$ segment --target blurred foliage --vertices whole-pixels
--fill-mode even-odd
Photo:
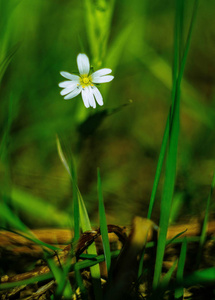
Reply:
[[[56,134],[61,138],[63,147],[70,160],[72,152],[76,160],[79,187],[86,204],[91,219],[98,224],[98,205],[96,185],[97,177],[97,167],[100,167],[106,212],[108,223],[127,224],[132,216],[139,214],[146,216],[164,129],[171,98],[171,77],[174,13],[174,1],[132,1],[94,0],[92,7],[88,6],[89,1],[61,0],[46,1],[30,0],[0,0],[0,76],[1,80],[0,93],[0,126],[1,148],[0,174],[2,195],[3,199],[18,189],[24,196],[18,201],[12,197],[15,208],[28,225],[32,227],[51,225],[34,210],[35,201],[31,208],[31,199],[40,198],[39,206],[43,202],[54,206],[60,211],[65,211],[71,202],[72,194],[70,179],[62,166],[57,153]],[[206,206],[206,201],[215,164],[214,151],[215,97],[214,88],[215,72],[214,49],[215,22],[212,14],[215,8],[214,0],[206,1],[201,1],[182,85],[181,128],[179,142],[178,165],[175,194],[180,211],[174,214],[175,218],[186,218],[202,212]],[[112,67],[115,78],[113,82],[100,87],[101,91],[104,96],[104,106],[93,109],[84,107],[80,96],[65,102],[60,95],[58,84],[62,80],[59,71],[77,72],[76,57],[79,52],[85,52],[90,58],[91,63],[95,70],[101,67]],[[159,203],[157,202],[152,218],[157,221],[159,214]],[[186,5],[185,18],[189,15],[193,0]],[[66,223],[57,221],[53,226]],[[161,184],[157,196],[160,200]]]

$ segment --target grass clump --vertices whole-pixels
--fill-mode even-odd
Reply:
[[[130,226],[121,226],[114,224],[108,224],[108,214],[104,207],[109,205],[103,194],[108,185],[108,178],[101,179],[100,168],[97,169],[97,187],[98,201],[91,200],[91,209],[85,198],[89,200],[93,190],[88,190],[89,185],[79,187],[75,161],[80,169],[89,163],[86,181],[91,183],[90,161],[93,161],[94,170],[97,162],[92,150],[99,145],[93,137],[102,137],[98,130],[103,126],[107,126],[108,119],[116,115],[115,123],[119,122],[117,115],[124,107],[128,106],[128,101],[113,107],[108,107],[93,114],[84,110],[75,102],[71,116],[63,113],[65,120],[60,118],[53,123],[52,116],[40,124],[32,122],[27,130],[30,138],[32,132],[35,140],[30,139],[30,143],[38,141],[43,144],[49,136],[57,131],[57,151],[63,166],[67,174],[68,191],[72,190],[72,195],[68,194],[69,202],[66,209],[57,208],[54,203],[47,203],[43,198],[22,190],[13,183],[12,160],[12,152],[29,143],[24,131],[15,138],[13,134],[17,103],[15,96],[11,93],[7,120],[3,124],[0,152],[1,165],[4,171],[2,183],[0,209],[2,246],[2,262],[6,258],[1,270],[0,294],[2,299],[113,299],[198,299],[197,295],[207,295],[207,299],[214,299],[215,266],[211,253],[214,249],[214,236],[215,228],[214,221],[209,218],[215,181],[215,176],[213,176],[210,193],[207,200],[203,222],[186,223],[182,226],[175,225],[169,226],[177,217],[177,207],[182,207],[183,193],[179,191],[176,198],[174,194],[177,183],[178,154],[181,113],[181,90],[184,83],[190,94],[194,93],[183,78],[198,8],[198,0],[193,1],[192,12],[189,18],[188,30],[186,35],[186,9],[188,5],[186,1],[175,0],[175,15],[171,99],[171,103],[168,114],[150,198],[147,216],[140,210],[134,215]],[[89,48],[79,34],[78,42],[82,52],[90,52],[95,70],[107,63],[115,72],[126,43],[134,25],[126,24],[109,46],[109,37],[115,20],[114,7],[118,7],[116,1],[86,1],[83,4],[85,14],[86,32]],[[67,229],[67,239],[60,234],[52,235],[54,228],[39,237],[34,229],[30,230],[19,211],[27,212],[30,218],[34,216],[44,220],[49,219],[49,224]],[[18,51],[18,46],[9,47],[9,39],[3,26],[3,47],[1,51],[0,80],[2,80]],[[75,149],[73,155],[62,147],[63,136],[62,132],[68,132],[68,123],[71,130],[70,136],[74,136]],[[211,129],[213,122],[213,112],[209,113],[208,119],[200,112],[203,106],[200,104],[195,110],[194,116]],[[159,193],[159,184],[161,177],[163,181],[160,205],[159,226],[153,220],[153,211],[156,206],[156,197]],[[24,272],[13,271],[15,264],[6,269],[10,255],[20,258],[19,268]],[[149,66],[152,73],[169,87],[169,82],[154,64]],[[94,208],[98,209],[99,227],[95,226],[95,221],[91,222],[91,216]],[[151,56],[157,57],[154,61],[168,70],[168,66],[152,51]],[[139,8],[146,13],[144,5],[137,1],[139,5],[133,8],[137,17]],[[104,87],[102,91],[105,101],[108,95],[112,96],[111,91]],[[118,183],[126,189],[126,179],[120,176]],[[29,260],[25,262],[22,270],[20,266],[24,255],[28,255]],[[137,60],[140,54],[136,48],[131,51]],[[42,109],[35,112],[33,119],[37,120]],[[112,185],[119,174],[118,169],[111,180]],[[184,102],[192,106],[193,102],[186,97]],[[33,100],[29,105],[32,110],[37,105]],[[149,136],[143,135],[143,141],[149,141]],[[120,208],[127,206],[127,200],[122,203]],[[181,205],[172,202],[177,198]],[[141,62],[150,64],[141,57]],[[85,197],[79,191],[85,190]],[[44,10],[48,8],[48,4],[44,4]],[[135,168],[135,179],[138,173]],[[7,5],[0,1],[1,6]],[[130,1],[124,1],[128,6]],[[67,147],[72,147],[67,141]],[[30,97],[34,97],[29,90]],[[136,22],[141,22],[139,17]],[[148,50],[150,46],[145,45]],[[171,216],[172,207],[174,211]]]

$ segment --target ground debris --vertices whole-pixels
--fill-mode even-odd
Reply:
[[[117,259],[112,262],[112,275],[111,290],[106,266],[104,262],[100,263],[101,280],[101,284],[104,295],[104,299],[119,300],[121,296],[125,299],[133,300],[148,299],[152,291],[152,286],[153,270],[155,259],[155,247],[150,248],[146,248],[147,242],[156,242],[159,231],[157,226],[151,221],[138,217],[134,217],[132,224],[129,228],[121,227],[114,225],[108,225],[109,239],[112,252],[117,249],[121,251]],[[53,252],[52,258],[57,266],[61,268],[61,266],[70,260],[71,265],[76,259],[80,261],[84,259],[82,257],[86,252],[88,247],[95,241],[98,254],[103,254],[103,249],[100,228],[90,231],[84,232],[75,246],[75,251],[72,255],[70,244],[66,246],[59,252]],[[55,294],[56,284],[55,279],[45,279],[47,280],[27,285],[22,285],[9,289],[0,291],[0,299],[5,300],[23,299],[28,300],[36,300],[51,299],[51,296]],[[2,275],[0,287],[8,283],[15,283],[25,279],[30,279],[38,275],[51,273],[49,267],[42,258],[34,262],[35,268],[24,273],[9,275]],[[215,266],[214,254],[215,250],[215,242],[213,238],[215,235],[215,227],[213,221],[208,227],[209,233],[202,252],[202,257],[200,267],[202,269]],[[196,300],[205,298],[210,299],[215,299],[214,288],[210,287],[198,286],[184,288],[184,299]],[[171,242],[166,248],[163,264],[162,272],[164,276],[172,267],[180,255],[181,243],[172,244]],[[195,266],[196,250],[198,247],[198,242],[192,242],[188,244],[184,274],[188,274],[193,271]],[[87,299],[94,300],[94,293],[89,268],[81,270],[81,275],[83,283],[88,295]],[[178,226],[171,227],[167,236],[171,239],[179,233],[183,231],[183,236],[189,237],[189,231],[190,225],[185,224]],[[70,270],[67,277],[71,284],[74,294],[72,299],[82,299],[81,289],[76,284],[74,271]],[[144,249],[144,268],[149,271],[141,278],[137,278],[137,272],[141,255]],[[163,299],[174,299],[174,291],[167,291],[162,295]],[[9,248],[7,244],[6,232],[3,232],[3,246],[1,245],[2,250],[6,244],[7,251]],[[25,239],[16,241],[15,235],[13,238],[13,247],[17,244],[22,247],[21,242],[25,243]],[[17,260],[17,253],[12,246],[9,257],[14,253]],[[196,233],[200,234],[200,227],[195,222],[195,227]],[[173,281],[175,280],[177,267],[172,274]],[[46,241],[44,230],[42,234],[43,241]],[[5,261],[9,261],[7,255],[4,257]],[[11,236],[9,232],[9,240],[11,240]],[[36,250],[30,244],[30,248]],[[64,242],[66,238],[61,238]],[[207,294],[207,298],[202,296]],[[0,234],[0,243],[1,241],[1,232]],[[49,234],[52,230],[48,230]],[[53,239],[49,237],[49,241]],[[192,227],[192,234],[194,230]]]

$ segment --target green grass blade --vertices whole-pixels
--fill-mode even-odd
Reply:
[[[70,176],[72,181],[75,185],[75,189],[77,193],[77,197],[79,209],[80,225],[82,229],[83,232],[92,230],[90,220],[88,215],[87,210],[80,192],[76,183],[73,178],[76,178],[76,172],[73,164],[72,163],[70,168],[69,166],[62,150],[62,149],[59,138],[57,136],[57,147],[60,158],[62,162]],[[96,299],[100,299],[101,295],[100,273],[99,265],[96,265],[90,268],[93,283],[94,291]],[[87,251],[88,253],[93,255],[97,255],[95,244],[94,243],[88,247]]]
[[[53,274],[50,272],[51,273],[44,274],[27,279],[18,281],[16,282],[12,282],[4,283],[0,284],[0,290],[3,290],[15,288],[15,287],[23,285],[29,285],[38,282],[46,280],[49,280],[54,278]]]
[[[54,276],[51,272],[47,274],[44,274],[30,278],[30,279],[23,280],[15,282],[11,282],[5,283],[0,284],[0,290],[8,289],[13,288],[17,286],[24,285],[32,284],[33,283],[51,279],[55,278],[54,277]],[[100,256],[96,256],[94,260],[87,260],[81,261],[72,265],[71,264],[70,270],[72,271],[76,269],[77,270],[79,270],[87,268],[95,265],[99,263],[104,261],[105,259],[104,255],[98,255]],[[120,251],[121,250],[119,250],[111,252],[111,256],[115,258],[119,255]]]
[[[102,239],[104,252],[106,264],[108,272],[109,272],[111,263],[111,257],[109,240],[108,235],[107,221],[106,220],[105,209],[103,200],[102,187],[101,179],[99,170],[99,168],[97,172],[98,182],[98,190],[99,208],[99,214],[100,224],[100,228]]]
[[[63,152],[60,141],[58,136],[56,134],[56,138],[57,148],[58,154],[66,170],[70,176],[71,178],[72,176],[69,165],[68,164]]]
[[[96,32],[95,27],[96,29],[96,24],[94,8],[94,2],[93,4],[91,0],[85,0],[84,3],[85,3],[86,23],[86,28],[88,36],[88,38],[91,50],[91,53],[94,58],[98,58],[99,54],[99,50],[97,41]]]
[[[132,30],[132,27],[129,23],[129,25],[125,27],[115,39],[108,50],[104,63],[104,66],[109,66],[112,70],[113,74],[113,76],[115,72],[118,65],[125,46],[128,41]],[[111,86],[112,85],[106,86],[101,86],[101,90],[104,97],[104,99],[105,99],[109,90]]]
[[[155,269],[153,281],[153,288],[155,289],[158,285],[160,278],[164,253],[165,249],[167,229],[168,228],[170,212],[175,180],[176,172],[177,147],[178,143],[179,129],[179,88],[176,92],[176,85],[177,63],[178,59],[174,58],[173,78],[176,82],[173,82],[172,97],[172,101],[171,120],[169,136],[169,146],[166,164],[165,177],[164,185],[163,190],[161,202],[160,223],[159,225],[160,229],[158,241],[157,251],[156,258]],[[175,38],[175,45],[174,56],[178,56],[177,41]],[[175,36],[177,36],[177,28],[178,24],[176,23],[175,30]],[[178,12],[176,8],[176,21],[177,23],[178,17]]]
[[[80,288],[81,295],[81,299],[83,298],[84,300],[87,299],[87,292],[85,288],[81,274],[80,269],[77,268],[77,262],[74,267],[75,274],[76,284],[77,282],[77,287]]]
[[[160,294],[166,290],[173,290],[185,287],[186,288],[197,285],[208,286],[206,285],[211,286],[215,284],[215,267],[210,267],[212,268],[204,269],[205,270],[196,271],[189,275],[185,276],[182,280],[178,280],[174,282],[170,282],[168,286],[164,285],[166,286],[159,285],[158,289],[155,291],[154,291],[153,295],[157,295],[158,293]],[[152,299],[158,299],[156,297]]]
[[[164,255],[166,241],[166,237],[168,226],[171,206],[174,189],[176,170],[177,152],[179,132],[179,128],[180,120],[179,122],[180,104],[180,85],[184,70],[192,33],[193,25],[197,10],[196,1],[194,5],[194,9],[189,32],[181,65],[177,79],[175,83],[173,83],[172,98],[172,109],[171,122],[170,129],[169,146],[166,165],[165,178],[162,196],[161,202],[160,225],[160,230],[158,242],[156,259],[154,276],[153,281],[153,287],[156,288],[159,282],[161,273],[163,257]],[[180,11],[176,9],[176,17],[177,23],[175,27],[175,35],[177,35],[179,24],[178,24],[181,16],[179,15]],[[180,57],[179,56],[178,42],[175,39],[175,45],[174,56]],[[176,57],[174,60],[177,61]],[[177,0],[177,4],[179,3]]]
[[[185,287],[186,288],[193,286],[199,285],[206,286],[211,286],[215,284],[215,267],[212,267],[210,268],[198,271],[196,271],[189,275],[185,276],[182,280],[178,280],[174,282],[170,282],[168,286],[164,285],[166,286],[159,285],[158,289],[155,291],[154,291],[153,295],[157,296],[157,295],[162,293],[166,291],[164,290],[173,290]],[[154,297],[153,299],[159,299],[155,297]]]
[[[166,245],[168,245],[172,243],[174,243],[172,242],[176,240],[176,239],[187,231],[187,229],[185,229],[185,230],[181,232],[176,235],[171,239],[166,241]]]
[[[171,111],[173,111],[174,106],[175,102],[175,97],[177,80],[179,69],[179,46],[179,20],[180,18],[179,13],[180,15],[179,6],[180,6],[179,1],[176,0],[175,3],[176,6],[175,11],[176,11],[175,16],[174,41],[174,49],[173,59],[172,78],[172,107]]]
[[[180,69],[178,79],[180,85],[182,79],[185,67],[187,57],[191,41],[191,38],[195,21],[198,9],[199,1],[200,0],[195,0],[190,25],[187,38],[183,55]]]
[[[168,271],[164,276],[162,279],[162,280],[158,286],[153,292],[151,298],[150,296],[150,300],[155,300],[164,298],[162,296],[162,295],[167,288],[171,279],[173,273],[177,265],[178,261],[179,260],[176,260]]]
[[[69,165],[64,155],[59,138],[56,135],[56,140],[58,153],[61,160],[72,181],[73,189],[73,206],[74,224],[74,241],[76,241],[78,240],[80,236],[79,227],[79,208],[78,193],[77,184],[76,173],[74,163],[72,159],[71,163],[71,167],[69,167]]]
[[[45,221],[46,224],[50,226],[57,225],[61,227],[67,227],[69,223],[69,214],[66,213],[68,212],[59,211],[55,206],[40,198],[30,194],[26,191],[22,190],[16,186],[12,186],[11,194],[10,195],[12,202],[16,205],[16,209],[20,211],[29,215],[30,214],[32,218],[36,218],[34,219],[40,218]]]
[[[183,275],[185,263],[186,257],[187,245],[187,241],[185,237],[182,244],[179,260],[178,263],[178,267],[176,277],[177,280],[179,281],[183,280]],[[175,290],[175,299],[183,299],[183,288],[180,288]]]
[[[6,159],[7,155],[7,149],[10,132],[11,126],[14,118],[13,109],[13,95],[10,95],[9,100],[8,111],[7,118],[5,123],[6,123],[4,127],[3,135],[0,146],[0,160],[4,162],[8,160]]]
[[[0,62],[0,83],[2,79],[2,77],[3,77],[6,70],[9,65],[15,54],[19,48],[20,44],[19,43],[13,47],[8,53],[4,59]]]
[[[212,181],[210,191],[207,201],[205,213],[203,224],[202,226],[202,230],[200,238],[199,247],[197,255],[197,261],[196,259],[197,268],[200,262],[201,257],[204,244],[206,239],[207,231],[207,227],[209,214],[211,198],[214,190],[215,184],[215,172],[212,179]]]
[[[0,215],[1,219],[5,220],[5,221],[12,229],[6,229],[1,227],[2,229],[10,231],[20,235],[33,242],[44,247],[48,248],[52,250],[60,250],[60,248],[53,246],[41,241],[34,236],[33,234],[27,227],[9,208],[6,203],[1,203],[0,206]]]
[[[80,192],[80,190],[78,196],[79,201],[80,215],[80,221],[81,227],[83,231],[90,231],[92,230],[90,221],[84,202]],[[101,289],[100,276],[100,272],[99,265],[96,265],[90,268],[93,284],[94,292],[96,300],[97,299],[101,299],[102,292]],[[88,247],[87,252],[89,254],[93,255],[97,255],[96,246],[95,248],[95,243],[94,243]]]
[[[153,184],[152,192],[151,194],[148,212],[147,217],[149,220],[151,217],[151,216],[154,205],[156,193],[160,177],[163,164],[165,156],[168,139],[170,122],[170,118],[171,114],[169,113],[167,120],[163,138],[160,152],[156,170],[155,177]]]
[[[57,288],[55,294],[59,299],[63,296],[67,299],[70,299],[73,294],[73,292],[70,284],[67,277],[69,270],[69,268],[64,269],[66,268],[65,267],[61,269],[61,267],[56,265],[55,261],[52,259],[47,258],[46,260],[51,271],[55,279],[57,284]],[[65,271],[66,269],[66,273]]]
[[[182,209],[184,201],[184,193],[176,193],[173,198],[173,200],[171,210],[169,221],[169,225],[174,224],[177,220],[180,213]]]
[[[197,271],[186,277],[184,279],[182,282],[182,285],[185,287],[187,287],[199,284],[204,284],[208,285],[215,284],[215,267],[214,267],[203,270]]]
[[[176,260],[168,271],[164,276],[160,284],[160,288],[161,286],[163,290],[164,289],[167,287],[169,283],[173,273],[177,265],[178,261],[179,260]]]
[[[77,178],[76,174],[75,167],[73,160],[72,159],[71,168],[72,177],[73,193],[73,201],[74,219],[74,242],[75,242],[79,239],[80,235],[80,231],[79,220],[80,219],[79,210],[78,192],[77,187]]]
[[[179,2],[179,7],[180,11],[179,16],[180,14],[179,23],[179,40],[178,38],[179,46],[179,67],[181,64],[181,58],[183,57],[184,43],[184,10],[185,0],[183,0]]]

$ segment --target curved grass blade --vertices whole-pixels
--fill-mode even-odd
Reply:
[[[61,267],[56,265],[55,261],[53,259],[47,258],[46,260],[51,271],[55,279],[57,284],[57,288],[55,294],[55,296],[59,298],[60,300],[63,295],[65,298],[66,299],[70,299],[73,294],[73,292],[69,281],[67,277],[69,272],[70,266],[68,268],[68,264],[65,266],[61,268]]]
[[[168,142],[169,132],[170,120],[171,116],[171,112],[169,112],[167,120],[163,138],[160,152],[156,170],[155,177],[153,184],[152,191],[150,199],[149,207],[147,217],[149,220],[151,217],[151,216],[154,205],[156,193],[158,186],[162,168],[165,156],[167,144]]]
[[[73,205],[74,223],[74,241],[76,241],[78,240],[80,235],[79,228],[79,207],[78,194],[76,178],[76,174],[73,160],[72,159],[71,166],[70,168],[69,165],[64,155],[59,138],[56,135],[56,140],[58,153],[60,158],[62,162],[72,181],[73,189]]]
[[[61,227],[63,227],[68,226],[69,220],[69,214],[66,212],[61,211],[57,210],[55,206],[51,204],[46,202],[45,200],[35,196],[15,186],[12,186],[10,197],[16,206],[16,209],[28,214],[29,214],[33,217],[38,218],[38,217],[44,220],[45,220],[47,225],[57,225]]]
[[[187,245],[187,241],[185,237],[182,244],[179,260],[178,263],[178,267],[177,271],[176,278],[178,281],[182,281],[183,279],[183,275],[185,263],[186,257]],[[183,288],[180,288],[175,290],[175,299],[183,299]]]
[[[98,184],[98,190],[99,208],[99,214],[100,224],[100,228],[102,239],[104,251],[105,258],[107,269],[108,273],[109,272],[111,263],[111,257],[109,240],[108,235],[107,221],[106,220],[105,209],[103,200],[102,187],[102,186],[100,174],[99,168],[97,172]]]
[[[214,190],[215,184],[215,171],[212,180],[210,191],[207,201],[205,213],[205,215],[202,227],[202,231],[201,233],[199,247],[197,255],[197,262],[196,260],[197,268],[200,262],[201,257],[203,248],[206,238],[207,230],[207,226],[209,213],[211,198]]]
[[[9,231],[24,237],[25,238],[29,240],[38,245],[45,247],[54,251],[58,250],[62,250],[60,248],[50,245],[36,238],[33,234],[27,227],[9,208],[5,203],[1,203],[0,208],[0,213],[1,219],[4,219],[12,228],[16,228],[14,230],[12,229],[6,229],[2,227],[1,228],[5,230]]]
[[[61,160],[66,169],[70,176],[73,183],[73,187],[75,183],[75,194],[76,192],[77,196],[75,199],[79,200],[78,201],[78,205],[79,207],[78,211],[80,219],[80,225],[82,229],[83,233],[85,231],[90,231],[92,230],[90,220],[82,197],[76,182],[74,180],[75,177],[76,179],[76,174],[73,163],[70,168],[62,150],[62,148],[58,136],[56,137],[58,153]],[[101,291],[100,276],[100,272],[99,265],[96,265],[90,268],[93,284],[94,292],[96,299],[101,299]],[[97,255],[95,244],[94,243],[88,247],[88,253],[90,254]],[[77,222],[76,225],[77,227]]]
[[[167,288],[171,279],[173,273],[175,269],[178,262],[178,260],[176,260],[168,271],[162,279],[162,280],[159,284],[157,288],[153,291],[152,296],[151,295],[150,300],[164,299],[163,298],[162,296],[163,294]]]

